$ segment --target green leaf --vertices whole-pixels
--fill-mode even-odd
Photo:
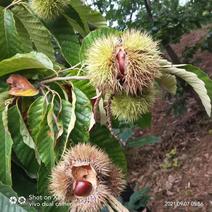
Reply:
[[[59,18],[61,19],[56,20],[52,26],[51,25],[51,30],[58,42],[62,53],[67,62],[71,65],[75,65],[75,64],[79,63],[79,51],[80,45],[79,40],[77,36],[73,30],[71,26],[64,17]]]
[[[10,10],[2,9],[0,6],[0,60],[10,57],[14,55],[19,52],[23,52],[21,46],[20,40],[16,29],[15,22],[13,15],[13,14]]]
[[[168,73],[173,74],[181,78],[187,82],[195,91],[198,95],[209,117],[211,116],[211,101],[208,95],[208,92],[206,88],[206,85],[203,80],[200,79],[197,74],[189,71],[186,71],[185,69],[174,67],[176,66],[170,66],[163,69]],[[203,74],[199,72],[201,75]],[[196,71],[197,73],[197,70]]]
[[[88,10],[90,10],[90,12],[85,13],[85,17],[87,21],[92,28],[102,28],[107,27],[107,23],[105,18],[102,15],[102,14],[96,11],[92,10],[88,7]]]
[[[14,201],[18,200],[18,196],[16,192],[9,186],[4,184],[1,181],[0,184],[0,194],[3,195],[6,201],[5,200],[2,204],[2,198],[1,200],[2,195],[0,198],[0,211],[5,212],[5,211],[12,212],[36,212],[35,208],[31,207],[30,208],[28,202],[21,206],[23,207],[18,206],[18,202],[15,204],[11,204],[9,199],[12,197]],[[27,186],[27,190],[29,186],[32,186],[28,184],[24,184],[23,186]],[[9,205],[8,203],[9,200]],[[21,196],[23,196],[22,194]],[[23,192],[23,189],[22,190]],[[16,207],[13,207],[14,206]]]
[[[78,32],[82,37],[86,36],[87,33],[84,31],[83,25],[82,23],[78,23],[76,19],[77,19],[77,17],[73,18],[72,18],[67,15],[63,15],[67,18],[66,19],[71,26],[73,27],[74,31]],[[67,14],[69,14],[73,11],[69,11],[71,12]],[[69,12],[68,10],[67,12]],[[79,19],[80,21],[80,18]]]
[[[164,88],[169,92],[174,95],[176,94],[177,86],[177,84],[176,77],[170,74],[162,74],[162,76],[157,80],[160,86]]]
[[[150,189],[148,188],[143,188],[142,190],[135,192],[130,196],[130,199],[128,203],[127,202],[127,207],[130,211],[139,210],[139,208],[145,208],[150,198],[150,194],[149,196]]]
[[[54,126],[56,119],[56,117],[54,111],[54,106],[55,94],[53,94],[51,98],[52,98],[51,101],[52,102],[48,104],[48,110],[46,115],[47,119],[47,122],[49,129],[52,133],[52,136],[54,140],[56,137],[56,132],[54,132]]]
[[[63,86],[63,85],[58,82],[54,83],[49,84],[50,88],[59,94],[60,98],[63,99],[64,99],[68,100],[68,96]]]
[[[8,107],[7,107],[2,111],[0,113],[0,140],[1,138],[0,147],[0,159],[1,157],[0,164],[0,182],[1,180],[4,184],[11,185],[12,185],[11,172],[11,156],[13,141],[11,137],[10,133],[8,129]]]
[[[72,80],[72,84],[77,88],[78,88],[85,93],[88,98],[90,99],[95,96],[96,96],[96,91],[95,89],[91,84],[89,80]]]
[[[149,128],[151,127],[152,115],[151,113],[146,113],[145,115],[144,113],[138,121],[137,120],[135,124],[142,128],[142,129]]]
[[[38,135],[37,140],[36,142],[39,154],[42,161],[46,166],[52,167],[55,165],[55,161],[56,157],[54,150],[55,142],[54,137],[54,133],[50,128],[48,125],[47,118],[47,113],[41,125],[41,128]],[[49,111],[49,108],[48,109]]]
[[[133,148],[143,147],[145,145],[150,144],[154,144],[159,142],[160,141],[160,137],[155,136],[151,136],[151,135],[149,136],[145,136],[140,138],[136,138],[138,139],[128,141],[127,146]]]
[[[37,137],[39,133],[42,126],[41,125],[47,111],[47,106],[46,102],[45,97],[41,96],[43,97],[38,97],[31,105],[29,108],[28,113],[28,122],[29,130],[31,134],[34,141],[37,141]]]
[[[16,204],[14,204],[10,203],[10,199],[6,197],[6,196],[1,193],[0,194],[0,211],[9,212],[26,212],[28,211]]]
[[[16,155],[19,160],[24,167],[27,171],[28,172],[34,175],[36,175],[38,168],[39,162],[40,162],[36,146],[31,136],[28,131],[21,114],[17,105],[14,105],[14,106],[10,108],[8,113],[9,125],[10,132],[13,140],[13,148]]]
[[[1,193],[7,197],[10,198],[12,196],[13,196],[17,197],[17,193],[16,192],[12,190],[10,186],[3,184],[0,180],[0,193]]]
[[[120,139],[124,142],[123,143],[127,142],[128,139],[134,135],[134,128],[128,127],[130,128],[121,128],[121,125],[119,129],[113,129],[115,133],[116,133],[119,138]]]
[[[53,65],[51,61],[48,57],[41,53],[33,52],[29,53],[23,54],[16,54],[16,55],[12,57],[1,61],[0,64],[0,77],[5,75],[8,74],[16,72],[21,70],[30,69],[37,69],[44,68],[53,70]]]
[[[69,206],[53,206],[49,207],[45,207],[45,211],[41,211],[44,212],[69,212],[70,210]]]
[[[0,6],[5,7],[9,5],[9,3],[10,5],[12,0],[1,0],[0,2]]]
[[[25,203],[22,207],[18,206],[18,202],[15,204],[11,204],[9,199],[12,197],[14,201],[18,200],[18,196],[16,192],[9,186],[4,184],[1,181],[0,183],[0,194],[3,195],[6,201],[5,200],[2,204],[2,198],[1,200],[2,195],[0,198],[0,211],[5,212],[5,211],[12,212],[36,212],[36,211],[33,207],[29,207],[29,204]],[[25,184],[24,186],[30,186]],[[9,205],[8,203],[9,200]],[[8,206],[10,207],[7,207]],[[14,206],[16,207],[13,207]]]
[[[37,189],[39,194],[45,195],[49,195],[48,188],[51,171],[51,168],[46,166],[42,163],[39,170],[38,176]]]
[[[65,150],[67,146],[67,143],[69,139],[70,134],[72,131],[75,125],[76,119],[75,111],[76,97],[74,93],[73,92],[72,99],[72,105],[69,101],[65,100],[62,100],[62,109],[61,114],[59,119],[61,120],[63,127],[63,133],[60,139],[59,140],[58,146],[56,147],[56,151],[58,151],[61,153],[63,153]]]
[[[72,0],[71,2],[70,0],[70,4],[73,8],[79,15],[84,25],[84,29],[86,33],[90,32],[88,23],[89,24],[92,26],[97,27],[104,27],[106,26],[106,22],[104,17],[99,13],[95,11],[91,10],[91,8],[87,6],[80,1],[76,0]]]
[[[71,134],[71,138],[75,143],[88,141],[89,137],[89,131],[90,123],[92,115],[92,108],[90,100],[87,97],[82,91],[77,88],[76,89],[74,86],[73,91],[76,96],[76,103],[75,108],[76,120],[74,129],[73,129]]]
[[[33,45],[31,39],[30,41],[30,37],[25,27],[20,20],[16,17],[14,17],[15,19],[17,31],[18,32],[22,47],[23,47],[24,51],[25,52],[29,52],[33,51]]]
[[[96,91],[95,87],[92,86],[90,82],[90,80],[73,80],[71,81],[74,86],[75,87],[79,89],[84,93],[86,94],[89,99],[94,98],[92,97],[96,96]],[[82,76],[84,75],[84,73],[83,71],[80,75],[79,72],[79,70],[71,70],[69,74],[71,76],[79,75]]]
[[[36,16],[34,15],[26,4],[22,4],[13,8],[13,11],[16,16],[22,23],[26,29],[28,33],[30,38],[34,45],[37,50],[38,51],[43,53],[49,57],[50,59],[54,61],[55,60],[54,51],[52,43],[52,37],[49,31],[48,30]]]
[[[81,46],[80,53],[80,60],[82,61],[84,60],[86,56],[86,52],[87,50],[92,44],[95,40],[104,36],[108,36],[112,34],[119,35],[120,33],[119,31],[109,28],[102,28],[97,30],[96,30],[89,33],[84,39]]]
[[[37,174],[31,178],[27,173],[25,169],[24,169],[16,163],[15,159],[14,157],[15,164],[14,162],[12,165],[12,171],[13,185],[13,189],[17,194],[17,195],[26,197],[28,198],[30,194],[36,194],[37,192],[36,184],[37,182]],[[28,206],[24,204],[23,207]]]
[[[127,164],[125,155],[117,140],[113,138],[107,128],[98,124],[96,124],[96,125],[91,131],[90,136],[90,140],[92,144],[95,144],[105,151],[109,156],[114,163],[118,166],[125,172],[127,171]]]
[[[55,155],[54,148],[55,144],[54,133],[50,127],[49,128],[48,118],[47,120],[49,110],[51,109],[51,105],[47,105],[45,101],[45,97],[39,97],[39,98],[35,100],[33,104],[30,107],[28,113],[28,121],[30,130],[33,138],[37,147],[39,154],[41,160],[46,166],[53,167],[55,162]]]

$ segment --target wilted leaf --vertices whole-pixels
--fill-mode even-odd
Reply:
[[[34,96],[38,94],[40,92],[36,89],[35,89],[33,85],[23,76],[15,74],[12,74],[7,80],[7,82],[11,87],[10,91],[9,89],[9,94],[15,96]]]

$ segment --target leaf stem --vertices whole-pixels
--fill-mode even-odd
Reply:
[[[80,63],[77,64],[71,67],[64,69],[58,72],[64,72],[76,70],[80,70],[81,71],[82,70],[84,66],[79,67],[81,68],[78,67],[82,64]]]

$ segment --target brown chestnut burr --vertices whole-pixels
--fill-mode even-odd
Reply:
[[[60,203],[65,203],[70,204],[70,208],[72,212],[98,212],[107,204],[111,197],[118,197],[123,190],[124,190],[125,184],[124,176],[119,168],[114,165],[110,159],[107,154],[97,147],[89,144],[80,143],[71,148],[63,157],[63,158],[57,165],[53,170],[51,179],[50,184],[50,192],[57,198]]]

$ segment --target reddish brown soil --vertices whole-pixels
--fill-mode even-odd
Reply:
[[[202,41],[205,37],[208,31],[208,30],[212,28],[212,26],[211,24],[199,29],[198,29],[194,31],[183,36],[178,44],[173,44],[172,46],[179,57],[181,57],[183,52],[186,48],[187,47],[192,47],[196,44]],[[200,67],[204,70],[211,76],[212,76],[212,53],[207,51],[203,51],[198,50],[194,55],[192,59],[189,60],[189,62]]]
[[[135,191],[145,187],[149,187],[151,191],[151,199],[148,204],[148,206],[152,212],[182,212],[186,211],[191,212],[212,212],[212,119],[208,118],[202,106],[193,93],[188,92],[185,96],[185,103],[186,111],[182,114],[178,116],[174,115],[173,110],[175,99],[174,97],[171,98],[166,95],[157,100],[153,110],[153,124],[151,128],[143,133],[146,134],[152,134],[161,136],[161,142],[155,145],[148,145],[138,149],[132,149],[128,151],[129,175],[129,181],[131,185],[135,187]],[[205,28],[191,33],[183,37],[180,44],[174,45],[176,52],[180,55],[185,45],[192,45],[200,40],[206,33]],[[198,52],[193,60],[197,64],[206,69],[209,74],[212,74],[212,54],[205,52]],[[176,151],[172,159],[168,159],[167,153],[176,149]],[[163,167],[166,159],[172,164],[170,168]],[[174,166],[174,161],[177,162],[177,166]],[[201,58],[201,60],[194,59]]]

